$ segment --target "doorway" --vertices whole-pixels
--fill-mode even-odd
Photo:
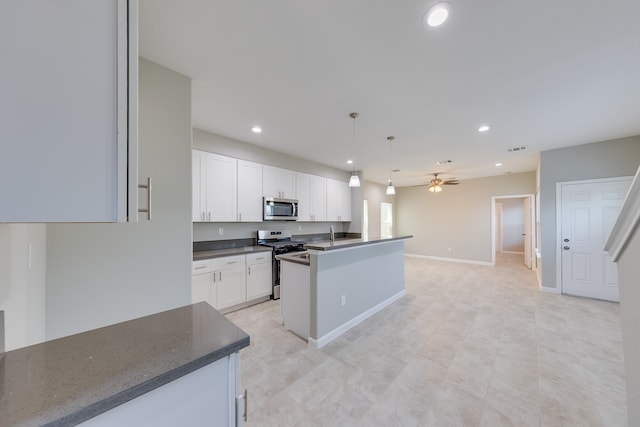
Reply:
[[[498,196],[492,196],[492,265],[496,265],[496,254],[512,254],[521,255],[523,264],[531,270],[535,264],[533,258],[535,251],[535,197],[532,193],[522,195]]]
[[[563,294],[573,295],[618,302],[619,296],[617,266],[603,248],[617,217],[632,180],[630,177],[615,178],[557,183],[556,193],[557,197],[557,240],[558,244],[557,259],[559,288]]]

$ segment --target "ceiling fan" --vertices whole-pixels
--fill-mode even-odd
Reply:
[[[431,192],[438,192],[442,191],[442,186],[445,185],[458,185],[459,181],[454,178],[447,180],[443,180],[438,177],[439,173],[435,173],[433,174],[434,178],[430,181],[428,189]]]

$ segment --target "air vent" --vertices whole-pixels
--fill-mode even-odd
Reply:
[[[524,151],[526,148],[526,146],[517,146],[519,147],[515,147],[507,149],[508,152],[515,152]]]
[[[393,168],[392,172],[396,173],[401,171],[398,169],[394,169]]]
[[[441,160],[436,162],[437,165],[444,165],[452,163],[452,160]]]

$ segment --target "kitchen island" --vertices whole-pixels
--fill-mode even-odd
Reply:
[[[68,426],[81,424],[85,426],[140,425],[166,426],[236,425],[236,397],[239,393],[239,350],[249,345],[249,336],[206,303],[199,303],[0,354],[0,426]]]
[[[351,239],[340,239],[333,242],[313,242],[306,245],[307,252],[286,254],[277,256],[282,261],[281,272],[281,299],[283,319],[285,328],[307,340],[310,346],[320,348],[346,331],[405,295],[404,280],[404,240],[413,236],[398,236],[389,238]]]

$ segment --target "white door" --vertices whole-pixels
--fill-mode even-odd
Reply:
[[[604,181],[561,184],[561,223],[559,249],[561,253],[561,282],[562,293],[612,301],[619,301],[617,266],[603,249],[612,227],[615,222],[631,181],[628,177]]]
[[[533,205],[531,196],[523,198],[524,224],[523,234],[524,240],[524,263],[530,270],[532,267],[532,212],[531,210]]]

